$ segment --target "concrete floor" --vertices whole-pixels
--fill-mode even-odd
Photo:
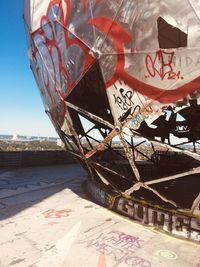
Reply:
[[[0,266],[33,267],[150,267],[200,267],[200,245],[177,239],[161,233],[153,229],[130,221],[110,211],[99,206],[88,200],[82,189],[81,185],[86,177],[84,171],[77,165],[40,167],[23,169],[19,169],[11,171],[0,171]]]

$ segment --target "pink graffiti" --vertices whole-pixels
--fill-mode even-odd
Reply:
[[[49,210],[48,210],[44,212],[43,213],[44,217],[47,218],[57,218],[68,217],[70,212],[72,211],[70,209],[66,209],[60,210],[51,209]]]
[[[126,259],[125,262],[128,265],[126,266],[137,267],[151,267],[151,265],[150,261],[144,260],[143,258],[131,255],[131,256]]]
[[[144,240],[143,240],[136,236],[128,235],[120,231],[110,231],[112,232],[107,232],[93,235],[77,242],[86,248],[92,248],[102,255],[104,255],[113,259],[115,267],[120,266],[123,262],[126,266],[137,267],[151,267],[151,262],[141,257],[134,256],[135,251],[142,248],[144,244]],[[102,260],[102,266],[106,262]]]

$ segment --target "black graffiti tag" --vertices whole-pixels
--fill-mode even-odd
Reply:
[[[123,88],[119,88],[119,90],[115,85],[115,89],[119,91],[119,95],[113,94],[114,100],[115,100],[115,104],[117,104],[120,108],[121,110],[125,111],[129,109],[129,108],[135,104],[133,103],[132,99],[134,92],[130,90],[129,91],[125,91]]]

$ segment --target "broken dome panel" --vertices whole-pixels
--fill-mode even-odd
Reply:
[[[113,125],[113,120],[106,92],[106,89],[104,81],[98,61],[96,61],[90,68],[80,81],[69,95],[67,96],[66,101],[96,116],[97,116],[105,121],[109,122]]]
[[[159,47],[162,49],[178,48],[183,47],[187,47],[187,38],[188,38],[187,34],[182,31],[176,27],[173,26],[168,23],[161,17],[159,17],[157,21],[158,27],[158,35]]]

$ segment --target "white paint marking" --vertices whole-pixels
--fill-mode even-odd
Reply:
[[[67,258],[67,255],[79,231],[79,229],[81,225],[81,221],[80,221],[72,228],[71,229],[65,236],[58,240],[54,247],[43,255],[38,262],[33,266],[37,267],[41,267],[50,266],[59,267],[66,266],[65,262]]]

